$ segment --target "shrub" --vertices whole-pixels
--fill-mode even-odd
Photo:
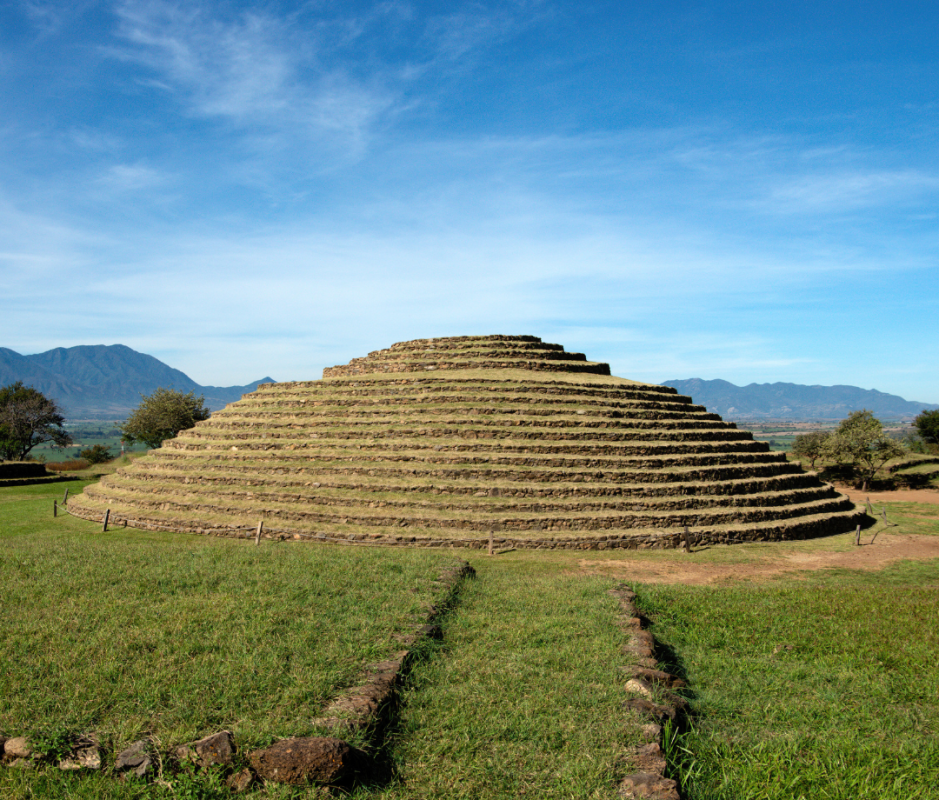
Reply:
[[[801,459],[809,459],[812,469],[814,469],[816,460],[823,454],[824,446],[830,435],[828,432],[820,431],[815,431],[795,437],[791,451],[793,455]]]
[[[891,459],[903,455],[906,451],[903,445],[891,438],[884,432],[882,423],[867,409],[851,413],[828,438],[823,448],[823,455],[840,464],[848,464],[861,468],[862,489],[867,489],[869,483],[878,469]]]
[[[93,465],[109,461],[114,457],[109,448],[100,444],[96,444],[89,448],[81,451],[80,457]]]
[[[917,432],[924,442],[933,446],[939,445],[939,410],[924,410],[914,419],[913,424]]]
[[[196,397],[193,392],[185,394],[177,390],[161,388],[156,389],[151,395],[142,395],[141,403],[132,413],[120,430],[123,437],[129,442],[140,441],[152,448],[158,448],[164,440],[174,438],[180,431],[193,427],[196,422],[208,419],[211,412],[205,407],[203,396]]]

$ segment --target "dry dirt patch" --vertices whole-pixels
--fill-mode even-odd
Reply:
[[[627,582],[632,581],[648,583],[677,583],[691,585],[703,585],[737,581],[760,581],[785,574],[836,568],[878,571],[894,561],[939,558],[939,536],[884,533],[878,533],[873,544],[869,544],[872,534],[862,533],[862,546],[843,552],[798,552],[747,563],[726,564],[694,563],[694,557],[677,550],[674,558],[651,561],[630,560],[600,560],[581,559],[578,566],[586,573],[607,575]]]
[[[916,503],[939,505],[939,491],[932,489],[922,489],[887,491],[875,492],[863,491],[849,487],[837,486],[837,491],[848,496],[854,503],[863,505],[868,498],[874,505],[888,504],[893,502]]]
[[[789,574],[837,568],[875,571],[899,560],[921,560],[939,558],[939,536],[904,533],[895,529],[885,529],[879,526],[862,532],[860,547],[826,547],[811,546],[804,550],[780,547],[777,553],[768,553],[764,546],[751,558],[732,563],[717,563],[695,559],[695,555],[677,550],[672,554],[645,559],[628,556],[612,559],[580,559],[579,566],[584,573],[606,575],[625,581],[703,585],[740,581],[759,581]],[[891,503],[917,503],[939,506],[939,492],[932,490],[903,490],[887,492],[864,492],[838,487],[856,503],[864,504],[868,497],[877,510],[886,505],[889,519]],[[936,519],[939,525],[939,508],[903,513]],[[838,536],[830,541],[842,543],[845,536]]]

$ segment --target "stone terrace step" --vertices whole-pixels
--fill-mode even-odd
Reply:
[[[694,440],[658,441],[642,439],[634,442],[626,440],[612,444],[576,444],[556,443],[534,444],[532,440],[516,442],[512,439],[479,439],[467,440],[460,444],[432,444],[434,440],[428,437],[418,444],[389,439],[369,438],[355,445],[349,438],[329,439],[317,436],[297,437],[275,434],[267,436],[238,433],[223,439],[207,436],[195,437],[165,448],[169,450],[204,451],[241,450],[301,450],[312,457],[328,458],[333,454],[363,453],[370,457],[401,457],[477,461],[497,457],[523,457],[553,456],[573,458],[622,458],[649,455],[674,455],[755,453],[764,454],[770,452],[766,443],[743,440]]]
[[[223,513],[234,518],[257,515],[279,524],[288,521],[338,525],[414,527],[432,531],[489,531],[495,526],[500,531],[553,530],[628,530],[632,528],[741,524],[854,509],[853,504],[842,496],[815,499],[802,503],[791,503],[781,507],[722,507],[683,509],[625,511],[566,512],[551,508],[528,512],[498,508],[453,514],[451,509],[444,507],[397,508],[389,507],[332,508],[328,505],[283,501],[265,496],[218,498],[195,493],[189,495],[148,493],[122,487],[103,495],[109,499],[121,499],[138,509],[159,509],[179,513],[183,510],[204,514]],[[85,494],[94,498],[98,493],[93,490]]]
[[[306,469],[312,474],[331,475],[407,476],[441,479],[459,478],[466,480],[514,480],[530,482],[588,482],[592,481],[650,483],[667,482],[671,483],[763,477],[787,474],[798,474],[801,470],[798,464],[781,461],[759,462],[751,464],[730,463],[682,467],[639,468],[633,469],[603,469],[575,470],[559,468],[549,468],[466,465],[461,468],[442,467],[438,468],[406,466],[398,467],[379,462],[337,466],[329,462],[312,461],[296,451],[278,453],[277,466],[270,469],[275,475],[279,470]],[[165,451],[160,458],[165,460],[176,459],[186,463],[191,454],[185,451]],[[240,452],[224,454],[224,464],[232,465],[243,459],[245,455]],[[252,453],[255,470],[260,462],[257,458],[262,451]]]
[[[403,447],[414,449],[426,448],[451,452],[532,452],[613,454],[627,452],[637,446],[655,445],[670,446],[677,444],[710,448],[747,446],[751,449],[767,449],[766,443],[755,441],[750,433],[733,429],[705,428],[659,428],[647,427],[631,429],[629,433],[606,441],[576,437],[565,440],[534,436],[513,435],[488,439],[436,436],[431,444],[429,434],[424,434],[417,445],[412,438],[380,435],[361,428],[349,431],[339,431],[336,426],[327,429],[287,420],[268,425],[244,424],[237,420],[226,426],[220,423],[201,426],[187,433],[186,440],[196,442],[230,442],[236,445],[239,440],[261,441],[281,439],[288,443],[317,441],[324,447],[348,447],[350,438],[367,439],[355,444],[355,448],[399,449]]]
[[[475,378],[460,378],[449,375],[404,379],[372,378],[340,379],[262,384],[257,391],[247,396],[249,401],[288,396],[305,397],[311,400],[323,397],[353,398],[370,397],[384,398],[435,397],[466,397],[484,400],[486,396],[511,399],[529,397],[533,403],[543,400],[558,399],[569,402],[579,397],[615,401],[667,402],[693,406],[691,398],[680,394],[672,387],[643,384],[609,384],[589,382],[589,376],[584,376],[584,382],[541,380],[531,385],[515,380],[486,380]]]
[[[455,493],[448,499],[432,499],[410,491],[393,491],[386,488],[363,500],[361,488],[325,488],[319,484],[306,483],[292,486],[267,482],[246,483],[242,481],[214,482],[204,478],[191,479],[170,473],[152,474],[145,473],[109,481],[109,487],[135,491],[142,494],[197,494],[204,498],[247,498],[307,505],[382,508],[435,508],[453,511],[493,511],[500,508],[522,513],[557,511],[576,513],[591,511],[665,511],[673,509],[704,509],[728,506],[726,495],[674,495],[646,498],[624,497],[590,497],[550,496],[542,499],[519,501],[514,492],[495,489],[477,491],[461,495]],[[829,486],[818,485],[783,491],[762,492],[734,497],[731,507],[768,507],[826,499],[844,499]]]
[[[780,541],[809,538],[852,530],[863,518],[863,513],[857,508],[840,512],[817,514],[786,520],[775,520],[747,525],[711,526],[693,529],[691,534],[694,544],[732,544],[750,541]],[[683,542],[681,529],[635,529],[622,533],[611,532],[565,535],[547,534],[496,536],[493,541],[496,547],[523,547],[537,549],[576,549],[581,550],[673,548],[681,547]],[[416,535],[422,532],[411,529],[356,529],[348,525],[328,531],[296,524],[287,529],[265,530],[265,537],[275,539],[310,537],[314,540],[336,541],[339,536],[350,542],[394,546],[449,546],[486,548],[489,537],[468,537]],[[152,511],[140,516],[114,516],[115,522],[126,521],[132,527],[154,530],[168,530],[244,538],[245,523],[225,524],[216,520],[180,518],[163,511]],[[73,514],[98,521],[103,517],[105,507],[91,498],[80,496],[70,505]]]
[[[716,481],[643,483],[556,482],[546,485],[506,481],[484,487],[474,480],[449,480],[421,481],[404,474],[391,481],[360,475],[344,478],[327,479],[320,475],[314,476],[303,461],[291,469],[278,467],[276,473],[259,471],[259,462],[247,461],[226,464],[217,459],[195,459],[138,462],[132,474],[140,480],[168,478],[187,484],[220,484],[259,487],[266,486],[303,488],[308,487],[347,490],[364,493],[377,492],[504,496],[519,498],[566,497],[614,497],[643,498],[706,496],[710,493],[725,498],[725,503],[739,502],[753,493],[793,491],[808,488],[823,488],[815,475],[799,471],[775,476]],[[120,470],[107,481],[120,480],[126,471]]]
[[[285,394],[275,398],[248,397],[244,402],[217,413],[227,416],[264,412],[283,412],[294,409],[299,417],[311,413],[329,415],[352,413],[365,414],[386,413],[393,414],[408,413],[419,415],[430,413],[478,413],[544,415],[574,415],[633,417],[647,417],[651,412],[661,416],[656,418],[705,418],[719,420],[719,416],[698,405],[664,401],[620,400],[592,400],[578,403],[566,398],[541,399],[524,397],[515,402],[512,397],[456,396],[451,398],[423,395],[411,397],[378,397],[374,396],[341,399],[337,397],[305,398],[299,393]]]
[[[237,445],[239,452],[274,452],[284,450],[318,464],[356,463],[367,467],[374,464],[461,465],[472,467],[484,465],[533,467],[537,468],[554,467],[577,471],[601,469],[646,469],[657,470],[680,467],[727,464],[775,463],[785,461],[763,448],[732,450],[685,452],[671,453],[668,448],[636,448],[633,453],[614,456],[589,457],[574,455],[559,456],[520,454],[451,454],[440,452],[406,453],[390,451],[381,452],[341,449],[325,449],[297,444],[284,447],[277,444],[248,441]],[[213,453],[226,453],[232,451],[227,442],[214,446],[210,444],[189,442],[176,444],[166,451]]]

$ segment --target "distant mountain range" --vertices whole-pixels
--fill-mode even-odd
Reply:
[[[939,405],[909,401],[895,395],[843,385],[829,386],[811,386],[788,383],[756,384],[740,387],[723,380],[694,379],[665,381],[664,385],[675,387],[680,394],[691,396],[695,403],[706,406],[708,410],[729,419],[841,420],[853,411],[867,409],[880,419],[911,419],[924,410],[939,409]]]
[[[217,410],[255,390],[260,383],[273,382],[270,376],[243,386],[219,387],[199,385],[184,373],[167,365],[155,358],[119,344],[58,348],[27,357],[0,346],[0,387],[19,380],[58,401],[69,420],[122,420],[139,404],[141,394],[149,394],[160,386],[203,395],[209,409]],[[939,405],[908,401],[898,396],[851,386],[810,386],[788,383],[756,384],[740,387],[726,381],[694,379],[663,382],[727,419],[841,420],[854,410],[868,409],[882,419],[911,419],[925,409],[939,409]]]
[[[243,386],[221,387],[199,385],[184,373],[167,365],[155,358],[119,344],[57,348],[40,354],[25,356],[0,346],[0,387],[19,380],[59,402],[68,420],[99,419],[122,420],[140,403],[141,394],[149,394],[159,387],[169,388],[204,396],[207,408],[217,410],[251,392],[261,383],[273,381],[268,377]]]

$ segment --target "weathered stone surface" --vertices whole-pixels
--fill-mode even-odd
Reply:
[[[663,729],[661,725],[654,723],[648,723],[641,726],[640,731],[641,734],[645,740],[659,742]]]
[[[235,742],[231,732],[226,730],[211,735],[197,741],[176,748],[174,754],[179,761],[193,761],[204,767],[219,765],[230,765],[236,752]]]
[[[639,772],[664,774],[666,767],[666,760],[663,752],[658,742],[653,742],[637,747],[632,754],[632,761],[636,768]]]
[[[242,792],[250,787],[254,780],[254,775],[250,769],[246,768],[238,772],[233,774],[226,778],[225,783],[233,792],[238,793]]]
[[[4,744],[4,755],[8,758],[14,759],[17,758],[28,758],[32,756],[33,750],[26,737],[14,737],[6,740]]]
[[[626,691],[639,695],[645,698],[652,698],[653,694],[652,693],[651,687],[647,682],[640,678],[634,678],[627,681],[625,685]]]
[[[632,669],[633,677],[650,683],[664,686],[668,688],[680,688],[686,685],[685,681],[670,674],[663,671],[642,666],[637,666]]]
[[[640,772],[628,776],[621,781],[619,788],[620,796],[629,800],[680,800],[675,780],[665,778],[659,774]]]
[[[664,722],[666,719],[674,721],[677,716],[677,712],[675,708],[671,706],[657,704],[645,698],[635,698],[627,701],[624,705],[624,709],[659,722]]]
[[[268,748],[250,753],[248,757],[250,765],[258,776],[266,780],[297,785],[312,783],[332,785],[349,783],[369,766],[367,756],[344,741],[333,737],[307,737],[282,740]]]
[[[102,764],[101,752],[96,743],[90,743],[75,748],[71,754],[66,758],[59,762],[58,766],[59,770],[68,771],[85,769],[92,770],[97,770],[101,768]]]
[[[130,773],[143,778],[152,766],[152,758],[148,751],[148,743],[143,740],[138,740],[123,750],[117,755],[115,763],[115,771],[119,773]]]

